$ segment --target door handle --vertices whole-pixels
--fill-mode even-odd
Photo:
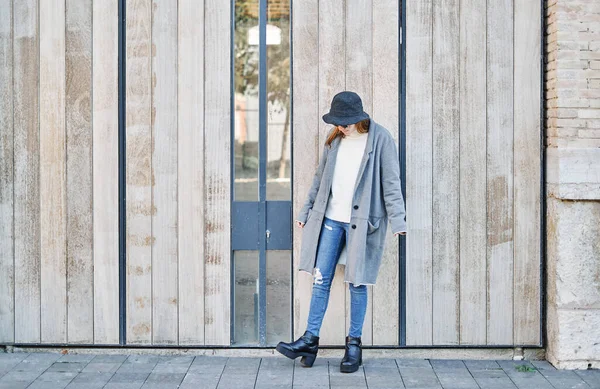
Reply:
[[[267,243],[269,242],[270,234],[270,230],[266,230],[266,235]]]

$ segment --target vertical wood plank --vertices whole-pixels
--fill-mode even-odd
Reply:
[[[39,174],[40,167],[39,154],[40,143],[39,136],[39,102],[38,85],[39,81],[38,16],[38,0],[13,1],[14,40],[13,44],[14,108],[14,173],[15,263],[15,301],[15,342],[40,342],[40,199]]]
[[[94,277],[94,342],[102,344],[115,344],[119,342],[119,277],[118,258],[119,254],[118,159],[118,60],[118,22],[118,0],[93,1],[93,144],[93,186],[93,226],[94,232],[93,255]]]
[[[487,299],[486,242],[486,66],[486,0],[461,0],[460,7],[460,173],[460,343],[467,345],[486,345]]]
[[[433,141],[433,210],[433,261],[432,270],[433,344],[439,345],[458,344],[459,340],[459,175],[459,75],[458,71],[459,57],[459,0],[440,0],[433,5]]]
[[[513,19],[513,9],[511,0],[488,1],[487,16],[487,119],[488,125],[487,148],[487,240],[488,304],[487,313],[488,317],[487,340],[488,344],[511,344],[513,339]]]
[[[41,341],[56,343],[67,341],[66,229],[67,214],[66,201],[66,156],[65,103],[65,0],[40,0],[40,16],[39,21],[40,37],[40,197],[41,260]]]
[[[372,18],[373,10],[372,0],[361,0],[356,2],[346,2],[345,44],[346,48],[346,89],[357,93],[362,98],[364,112],[372,113],[373,64],[372,60],[373,46]],[[366,345],[372,345],[373,305],[373,286],[368,285],[368,304],[362,332],[362,343]],[[346,283],[346,335],[349,331],[350,319],[350,292]]]
[[[178,254],[177,231],[177,68],[177,1],[164,2],[155,0],[152,6],[152,139],[152,195],[153,207],[156,211],[152,215],[152,233],[155,238],[152,247],[152,296],[153,344],[176,344],[178,340],[178,282],[177,275]]]
[[[205,150],[205,270],[205,344],[210,345],[230,345],[230,258],[231,254],[230,243],[230,168],[231,164],[230,151],[231,114],[230,101],[230,42],[231,12],[230,3],[214,0],[206,0],[205,5],[205,124],[204,128]]]
[[[316,116],[319,123],[319,146],[324,145],[329,131],[332,127],[321,119],[322,113],[328,113],[333,96],[345,89],[345,73],[344,68],[345,48],[344,35],[345,37],[344,0],[321,0],[318,7],[319,16],[318,25],[318,68],[319,76],[318,91],[319,95],[318,104],[318,111],[321,115]],[[325,344],[345,344],[345,321],[340,319],[345,317],[345,302],[347,285],[344,281],[344,274],[345,266],[336,266],[334,278],[331,286],[329,302],[320,333],[320,343]]]
[[[126,165],[127,217],[126,224],[127,234],[126,238],[127,254],[127,343],[142,344],[151,344],[152,324],[152,281],[151,254],[153,241],[151,218],[155,210],[152,203],[152,168],[151,164],[152,152],[151,117],[151,0],[128,0],[126,12],[126,137]]]
[[[92,1],[66,0],[66,112],[67,188],[67,294],[68,332],[67,337],[69,343],[93,343],[93,259],[92,247],[93,239],[92,204],[92,118],[91,110],[92,74]]]
[[[14,168],[13,161],[14,154],[13,105],[13,56],[12,51],[13,45],[12,0],[0,0],[0,7],[0,66],[0,126],[1,130],[0,135],[0,174],[0,272],[3,276],[0,280],[0,343],[14,342],[14,222],[14,206],[13,199],[14,179],[13,172]]]
[[[527,344],[536,345],[540,343],[540,230],[540,188],[540,75],[540,65],[541,7],[539,2],[515,0],[514,5],[514,91],[514,289],[514,336],[513,343],[521,345]]]
[[[373,0],[373,93],[372,102],[373,118],[390,131],[394,138],[398,149],[399,131],[399,101],[400,97],[399,74],[399,41],[400,7],[399,0]],[[391,228],[388,228],[385,247],[377,282],[372,288],[373,330],[373,345],[399,345],[399,273],[398,238],[393,236]]]
[[[417,2],[408,2],[406,8],[406,114],[406,188],[407,221],[410,216],[406,245],[406,345],[432,345],[432,183],[432,154],[433,150],[432,123],[432,0],[425,0]]]
[[[318,130],[320,121],[320,110],[318,100],[314,97],[319,95],[319,75],[318,68],[315,64],[318,60],[319,44],[318,40],[319,28],[318,23],[319,19],[318,0],[292,1],[293,47],[292,57],[293,75],[293,105],[294,119],[292,123],[293,127],[293,188],[293,207],[294,217],[299,213],[312,182],[322,147],[319,142]],[[300,336],[305,332],[310,304],[310,298],[313,278],[308,273],[297,271],[293,274],[294,284],[294,337]],[[302,230],[295,227],[293,240],[294,252],[294,269],[298,269],[302,234]]]
[[[204,2],[195,0],[180,0],[178,10],[178,124],[178,196],[179,292],[179,344],[204,344],[204,246],[203,242],[204,232],[204,210],[203,205],[204,183],[204,140],[203,136],[204,114]]]

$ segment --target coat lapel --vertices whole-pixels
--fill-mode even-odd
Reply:
[[[359,169],[354,187],[354,191],[355,193],[361,179],[366,165],[370,157],[372,151],[373,145],[373,141],[375,134],[375,130],[376,124],[371,118],[368,134],[367,140],[361,163]]]

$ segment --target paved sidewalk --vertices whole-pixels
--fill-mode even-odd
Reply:
[[[350,374],[339,373],[339,358],[318,358],[312,368],[304,368],[298,363],[281,356],[264,358],[192,356],[120,355],[61,354],[56,353],[0,353],[0,388],[45,388],[83,388],[87,389],[100,388],[124,389],[143,388],[274,388],[444,388],[527,389],[600,388],[600,370],[569,371],[557,370],[545,361],[440,360],[396,359],[367,358],[358,372]]]

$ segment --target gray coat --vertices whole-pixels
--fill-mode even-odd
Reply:
[[[393,233],[407,231],[404,201],[401,190],[398,155],[395,142],[388,130],[371,119],[367,140],[354,191],[353,202],[348,239],[346,245],[345,281],[356,285],[365,284],[375,284],[381,263],[386,235],[387,223],[389,219]],[[299,269],[312,274],[316,260],[317,246],[331,189],[338,147],[341,139],[339,137],[332,142],[330,149],[326,144],[306,200],[296,220],[305,223],[302,235]]]

